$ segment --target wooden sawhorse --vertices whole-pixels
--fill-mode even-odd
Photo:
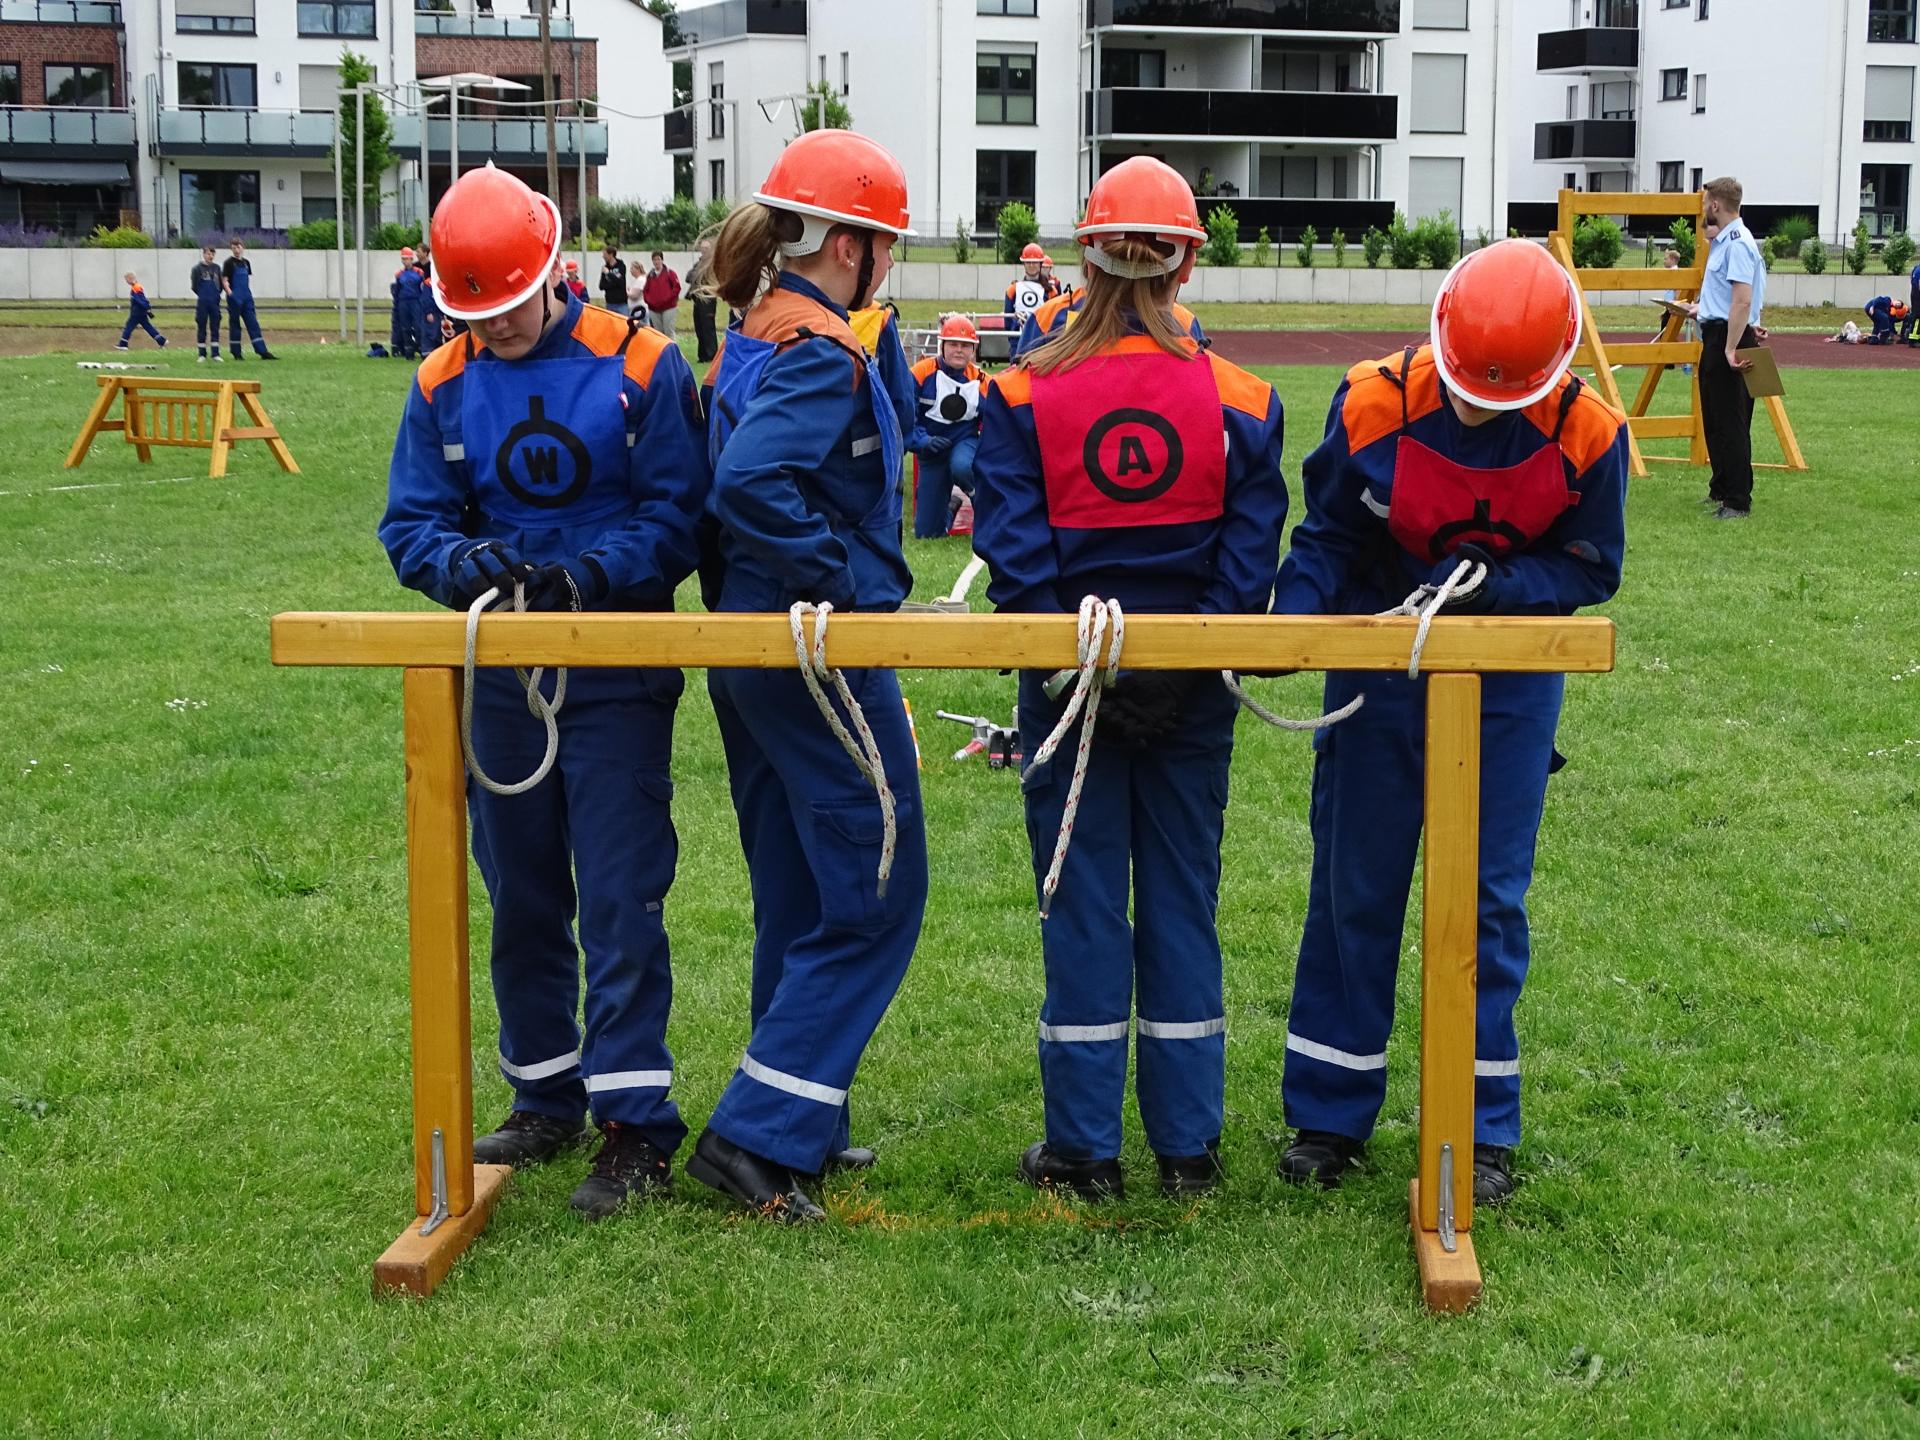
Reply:
[[[259,400],[261,382],[254,380],[148,378],[115,374],[98,376],[99,393],[65,462],[65,468],[76,468],[84,460],[97,434],[119,430],[144,463],[151,461],[153,447],[199,448],[211,450],[209,478],[225,476],[230,446],[244,440],[264,440],[284,472],[298,474],[300,468]],[[234,427],[234,409],[236,398],[255,423],[249,427]],[[125,399],[121,419],[108,419],[116,397]]]
[[[403,667],[417,1217],[374,1266],[374,1291],[430,1294],[484,1224],[510,1170],[473,1163],[466,790],[458,724],[466,618],[457,614],[291,614],[272,621],[272,659],[278,665]],[[1481,672],[1603,672],[1613,667],[1614,629],[1604,618],[1462,617],[1435,620],[1422,655],[1428,690],[1418,1167],[1409,1192],[1414,1244],[1425,1301],[1435,1311],[1464,1311],[1483,1287],[1472,1240]],[[797,659],[785,614],[495,614],[480,622],[475,661],[482,666],[790,667]],[[1128,618],[1124,662],[1127,669],[1404,671],[1417,621],[1398,617],[1209,617],[1140,614]],[[1076,665],[1075,616],[847,614],[832,620],[828,662],[839,667],[1054,669]]]

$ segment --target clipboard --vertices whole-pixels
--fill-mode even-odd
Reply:
[[[1676,314],[1685,319],[1695,319],[1694,311],[1682,303],[1659,298],[1655,298],[1652,302],[1670,314]]]
[[[1736,352],[1738,356],[1751,362],[1751,368],[1741,372],[1750,396],[1756,399],[1784,396],[1784,387],[1777,360],[1772,351],[1764,346],[1754,346],[1740,349]]]

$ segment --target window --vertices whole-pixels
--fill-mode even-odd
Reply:
[[[1665,69],[1661,71],[1662,101],[1684,100],[1687,96],[1687,72],[1682,69]]]
[[[1460,218],[1464,161],[1455,157],[1413,157],[1409,161],[1408,199],[1407,208],[1410,218],[1416,221],[1447,213],[1457,227]]]
[[[1873,142],[1905,142],[1912,140],[1915,72],[1914,67],[1870,66],[1866,69],[1864,139]]]
[[[0,63],[0,105],[15,106],[21,104],[21,82],[20,67],[17,62]]]
[[[1696,73],[1693,78],[1692,113],[1698,114],[1705,113],[1707,108],[1706,97],[1706,75],[1702,73]]]
[[[824,88],[827,84],[827,56],[823,53],[818,56],[818,84]]]
[[[1037,14],[1036,0],[977,0],[977,13],[987,15],[1032,16]]]
[[[1869,0],[1868,36],[1869,42],[1911,43],[1915,41],[1916,0]]]
[[[176,16],[176,31],[183,33],[222,33],[255,34],[254,0],[179,0]]]
[[[1412,133],[1461,133],[1465,130],[1466,56],[1455,54],[1415,54],[1412,58],[1412,78],[1409,128]]]
[[[1566,119],[1570,120],[1579,119],[1579,110],[1578,105],[1579,89],[1578,85],[1568,85],[1566,89]]]
[[[1000,211],[1007,203],[1018,201],[1031,206],[1035,203],[1035,153],[1030,151],[995,151],[983,150],[976,153],[977,182],[974,226],[977,230],[994,229]]]
[[[48,106],[69,107],[108,108],[111,104],[111,67],[98,65],[48,64],[43,68],[46,102]]]
[[[302,224],[310,224],[319,220],[330,220],[336,218],[336,209],[333,177],[330,171],[301,171],[301,188]]]
[[[193,63],[179,62],[177,92],[181,107],[211,107],[253,109],[257,105],[255,67],[250,65]]]
[[[1165,85],[1165,51],[1102,48],[1100,87],[1138,87],[1159,88]]]
[[[840,93],[844,96],[850,95],[850,52],[840,52]]]
[[[1687,8],[1690,0],[1664,0],[1664,9]]]
[[[297,11],[298,33],[303,36],[345,36],[372,37],[376,35],[374,0],[298,0]]]
[[[996,48],[979,50],[977,57],[977,81],[976,118],[979,123],[1004,124],[1035,124],[1035,51],[1033,45],[1018,49],[1003,43]]]
[[[1412,0],[1412,29],[1463,30],[1468,28],[1468,0]]]
[[[1613,81],[1592,84],[1590,95],[1590,112],[1588,118],[1602,120],[1630,120],[1635,118],[1635,81]]]
[[[1704,180],[1704,172],[1702,167],[1691,167],[1691,181],[1689,191],[1697,192],[1703,188]]]
[[[710,189],[710,199],[727,199],[725,163],[721,158],[709,161]]]
[[[1698,0],[1696,12],[1696,21],[1703,21],[1708,18],[1709,6],[1709,0]]]
[[[298,68],[299,107],[302,111],[333,112],[337,103],[337,92],[340,82],[337,67],[330,65],[301,64]]]
[[[182,230],[189,235],[207,231],[259,228],[259,174],[252,171],[184,171],[180,171]]]
[[[1682,181],[1684,162],[1678,161],[1661,161],[1659,165],[1659,174],[1658,189],[1664,193],[1680,193],[1682,189]]]
[[[1861,166],[1861,209],[1872,236],[1882,237],[1906,231],[1911,167],[1906,165],[1870,164]]]
[[[725,109],[721,102],[725,99],[724,62],[709,63],[710,138],[725,138]],[[715,195],[722,193],[716,188]]]

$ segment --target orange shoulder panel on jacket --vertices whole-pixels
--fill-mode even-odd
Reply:
[[[1583,473],[1599,460],[1613,444],[1626,420],[1624,415],[1601,397],[1592,386],[1583,383],[1561,429],[1560,447],[1577,474]],[[1563,377],[1551,393],[1525,410],[1526,415],[1544,436],[1552,437],[1563,394],[1572,377]]]
[[[482,347],[472,340],[470,334],[457,336],[452,340],[436,348],[417,368],[416,378],[424,398],[431,403],[434,390],[440,385],[462,374],[468,359],[468,345],[474,345],[477,350]]]
[[[1172,305],[1172,312],[1176,320],[1182,327],[1190,329],[1194,322],[1195,317],[1190,310],[1177,302]]]
[[[991,380],[992,387],[1009,406],[1030,405],[1032,397],[1032,372],[1022,366],[1015,366],[1002,371]]]
[[[1267,416],[1274,391],[1270,384],[1233,363],[1208,351],[1208,358],[1222,405],[1242,412],[1262,422]]]
[[[846,351],[853,366],[852,385],[857,390],[868,353],[847,320],[830,308],[796,292],[776,287],[761,297],[748,312],[742,325],[743,334],[783,346],[806,335],[830,339]]]
[[[1342,422],[1347,434],[1350,454],[1400,430],[1403,418],[1403,399],[1399,376],[1406,361],[1404,351],[1353,366],[1346,376],[1348,391],[1342,409]],[[1442,402],[1440,384],[1428,345],[1417,348],[1406,373],[1404,417],[1415,422],[1435,410]]]
[[[938,364],[937,360],[933,357],[925,357],[914,364],[911,368],[911,373],[917,383],[924,383],[927,378],[932,375]]]
[[[1075,296],[1074,292],[1068,291],[1045,302],[1033,312],[1033,320],[1041,334],[1045,334],[1050,330],[1062,312],[1070,309]]]
[[[607,356],[619,354],[624,344],[624,373],[644,389],[649,383],[660,356],[669,343],[660,332],[649,327],[635,326],[630,319],[608,309],[592,306],[585,306],[572,332],[573,337],[596,355]]]

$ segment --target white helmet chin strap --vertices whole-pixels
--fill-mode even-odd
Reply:
[[[1189,248],[1185,243],[1174,246],[1173,255],[1164,260],[1136,261],[1116,256],[1106,251],[1096,240],[1085,248],[1084,254],[1087,261],[1108,274],[1123,279],[1140,279],[1155,278],[1175,273],[1184,264]]]

